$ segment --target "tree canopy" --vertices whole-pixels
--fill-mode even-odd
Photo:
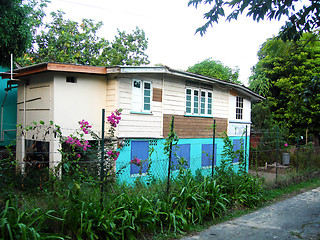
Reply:
[[[207,59],[203,61],[195,64],[195,65],[188,68],[187,71],[193,73],[222,80],[229,81],[237,83],[241,83],[238,81],[239,73],[239,69],[233,69],[229,67],[224,65],[222,62],[213,60],[211,59]]]
[[[285,122],[289,128],[291,132],[300,132],[308,129],[309,132],[316,133],[320,132],[320,128],[319,124],[320,118],[320,90],[319,85],[320,81],[320,41],[319,36],[311,42],[309,34],[304,34],[298,42],[283,42],[276,38],[268,39],[262,46],[259,52],[259,61],[253,69],[253,74],[249,79],[250,88],[260,94],[267,98],[264,105],[269,107],[272,118],[278,122]]]
[[[30,47],[32,42],[32,38],[36,28],[40,24],[43,17],[45,15],[43,10],[46,5],[47,0],[30,0],[24,1],[24,5],[21,0],[0,0],[0,11],[0,66],[10,66],[10,55],[13,54],[17,57],[21,56],[26,50],[26,49]]]
[[[35,36],[34,44],[21,59],[18,60],[20,64],[24,66],[42,62],[55,62],[75,64],[103,66],[112,65],[140,65],[149,63],[148,56],[145,54],[148,44],[144,31],[137,28],[131,33],[122,32],[118,30],[118,34],[112,42],[98,36],[97,34],[103,23],[99,22],[96,23],[88,19],[83,19],[81,23],[71,20],[66,20],[62,11],[51,13],[52,18],[52,22],[46,24],[43,30]]]
[[[312,32],[319,28],[320,24],[320,2],[316,0],[303,1],[304,6],[298,10],[296,10],[298,4],[302,3],[298,0],[279,0],[281,1],[269,0],[256,1],[254,0],[236,0],[230,1],[218,0],[214,1],[210,0],[190,0],[188,4],[197,7],[201,4],[208,4],[213,6],[210,10],[203,15],[206,22],[203,26],[199,27],[196,31],[203,35],[205,34],[209,26],[213,26],[213,23],[217,23],[221,17],[226,17],[227,21],[236,20],[239,15],[244,13],[258,22],[266,18],[270,20],[274,19],[279,20],[282,16],[287,18],[286,24],[282,27],[280,36],[284,40],[298,40],[304,32]],[[230,14],[226,15],[226,13],[229,9],[232,10]]]

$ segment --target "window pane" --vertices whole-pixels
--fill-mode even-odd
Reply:
[[[198,90],[194,90],[194,111],[192,111],[196,114],[200,113],[199,112],[199,92]]]
[[[200,109],[201,113],[201,114],[205,114],[205,106],[206,96],[206,92],[201,92],[201,106],[200,104],[201,111]]]
[[[140,81],[134,80],[134,87],[136,88],[140,88],[141,84],[141,82]]]
[[[150,97],[144,97],[144,101],[145,105],[146,103],[150,103]]]
[[[212,113],[212,93],[210,92],[208,92],[208,96],[207,100],[208,98],[207,105],[207,114],[211,115]]]
[[[241,97],[237,96],[236,99],[236,119],[243,119],[243,97]]]
[[[152,110],[151,109],[151,83],[147,82],[144,82],[144,96],[143,101],[144,99],[143,106],[143,110],[148,111]]]
[[[190,114],[191,112],[192,100],[191,93],[192,93],[191,89],[186,89],[186,113]]]
[[[144,90],[144,95],[146,96],[150,96],[150,90]]]
[[[151,84],[149,83],[144,83],[144,89],[151,89]]]
[[[151,105],[149,104],[144,104],[144,110],[149,111],[150,111],[151,107]]]

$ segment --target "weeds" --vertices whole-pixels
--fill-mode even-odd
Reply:
[[[199,170],[194,177],[189,170],[179,165],[178,175],[170,183],[169,193],[166,180],[160,181],[151,177],[147,184],[137,181],[134,185],[130,186],[112,181],[103,181],[105,190],[101,199],[100,181],[84,177],[78,178],[72,175],[61,178],[56,178],[34,191],[37,195],[28,195],[24,192],[19,192],[23,197],[12,197],[0,202],[0,239],[122,239],[135,239],[153,235],[174,235],[185,234],[196,226],[225,216],[234,209],[254,208],[272,197],[263,189],[261,180],[248,174],[246,170],[246,164],[244,160],[243,147],[234,152],[231,140],[226,135],[224,147],[222,164],[214,168],[214,177],[202,176]],[[282,180],[283,186],[287,186],[289,181]],[[299,180],[305,179],[304,174]]]

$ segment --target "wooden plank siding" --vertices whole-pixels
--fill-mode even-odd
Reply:
[[[106,96],[106,114],[108,115],[112,112],[116,110],[117,106],[117,99],[118,83],[117,79],[108,79],[106,85],[107,83]]]
[[[185,114],[185,81],[183,80],[178,79],[174,78],[166,78],[164,83],[163,104],[164,106],[163,113],[166,114],[182,115]]]
[[[228,90],[224,89],[219,89],[214,87],[213,92],[213,104],[212,102],[213,116],[215,118],[228,118],[229,104],[229,94]]]
[[[160,102],[162,102],[162,89],[157,88],[153,88],[153,101]]]
[[[212,138],[213,131],[211,127],[213,123],[213,118],[195,117],[189,117],[178,115],[174,115],[174,129],[177,134],[179,138]],[[222,118],[216,118],[216,135],[221,134],[226,131],[227,133],[228,119]],[[163,124],[164,137],[168,136],[170,129],[170,123],[173,116],[169,114],[165,114]]]

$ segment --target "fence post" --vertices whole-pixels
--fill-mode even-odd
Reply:
[[[247,126],[246,124],[245,135],[245,150],[244,148],[245,152],[244,158],[245,164],[245,169],[247,172],[247,139],[248,135],[247,130]],[[248,165],[249,167],[249,164]]]
[[[213,141],[212,156],[212,179],[213,181],[214,171],[214,164],[215,148],[215,135],[216,125],[216,121],[214,118],[213,129]]]
[[[300,166],[299,161],[299,153],[298,155],[299,151],[299,132],[297,135],[297,141],[296,139],[297,144],[296,148],[297,147],[296,153],[297,157],[297,173],[299,169],[299,164]]]
[[[276,149],[277,149],[276,153],[277,151],[276,156],[276,183],[278,180],[278,165],[279,149],[279,140],[278,125],[276,128]]]
[[[101,195],[100,202],[102,209],[103,207],[103,202],[104,184],[104,143],[105,125],[105,109],[102,109],[102,125],[101,148],[101,158],[100,166],[101,168],[100,173]]]
[[[171,164],[172,147],[172,141],[171,139],[170,144],[169,157],[168,172],[167,187],[167,195],[169,195],[170,182],[170,178]],[[171,125],[170,133],[170,137],[172,137],[173,130],[174,128],[174,116],[172,116]]]

